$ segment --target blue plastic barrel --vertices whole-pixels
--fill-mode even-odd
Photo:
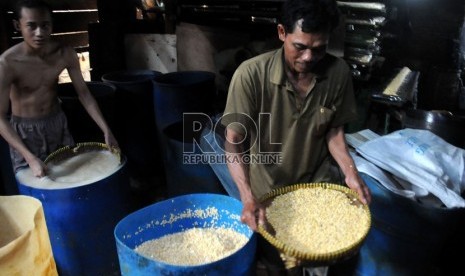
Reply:
[[[201,160],[197,161],[194,157],[202,157],[202,151],[196,141],[200,141],[200,137],[195,137],[188,135],[184,130],[184,123],[189,124],[189,122],[179,121],[166,127],[163,131],[161,140],[164,141],[163,154],[163,158],[165,170],[166,182],[166,189],[167,195],[171,197],[176,196],[193,193],[210,193],[227,194],[218,178],[208,162]],[[201,135],[200,131],[191,135]]]
[[[115,173],[103,179],[93,183],[77,187],[60,189],[41,189],[32,187],[18,181],[20,194],[34,197],[42,202],[53,253],[60,276],[74,275],[72,276],[119,275],[118,258],[113,234],[114,228],[118,222],[132,211],[130,201],[128,197],[129,179],[125,167],[127,158],[123,157],[121,166]]]
[[[155,118],[160,132],[169,125],[183,119],[183,112],[192,112],[211,113],[214,108],[213,105],[216,97],[215,74],[207,71],[179,71],[161,75],[154,78],[154,85],[153,90],[154,96]]]
[[[355,272],[351,275],[382,275],[431,275],[437,270],[439,261],[443,254],[456,254],[451,252],[444,252],[443,248],[458,224],[464,217],[464,208],[451,209],[427,207],[416,202],[393,193],[386,189],[378,181],[365,174],[361,175],[372,192],[372,202],[370,206],[373,225],[357,257],[354,261]]]
[[[128,158],[128,166],[131,177],[141,180],[149,178],[158,173],[163,172],[159,143],[157,137],[157,130],[154,116],[153,95],[153,79],[158,76],[162,76],[161,72],[150,70],[125,70],[106,73],[102,77],[102,81],[116,86],[116,105],[115,103],[117,126],[115,129],[115,135],[118,140],[122,150]]]
[[[70,131],[76,143],[95,141],[98,142],[104,142],[104,135],[98,126],[89,115],[81,103],[72,83],[59,83],[57,90],[58,96],[61,101],[61,106],[67,118]],[[111,84],[95,81],[88,82],[85,82],[90,92],[94,97],[98,104],[103,116],[109,125],[113,130],[117,122],[115,120],[115,108],[114,110],[116,87]]]
[[[18,195],[18,188],[16,184],[15,178],[11,161],[9,145],[3,138],[4,137],[0,136],[0,194],[9,195]]]
[[[251,229],[240,221],[240,216],[242,209],[242,203],[232,197],[214,194],[192,194],[171,198],[151,205],[135,212],[122,219],[115,228],[114,232],[120,265],[122,275],[233,275],[252,275],[256,246],[256,236]],[[161,237],[165,235],[179,232],[194,227],[211,227],[212,225],[230,228],[245,235],[249,240],[243,247],[228,257],[208,264],[192,266],[183,266],[173,265],[147,258],[137,253],[134,249],[144,242]],[[176,216],[189,210],[193,212],[198,209],[203,210],[214,207],[218,210],[218,217],[212,216],[199,217],[191,216]],[[169,220],[172,214],[176,218],[171,223],[165,224],[159,223],[165,220]]]

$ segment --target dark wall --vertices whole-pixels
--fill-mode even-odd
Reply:
[[[54,11],[61,11],[52,13],[52,18],[54,26],[54,39],[58,40],[75,48],[79,51],[86,51],[89,43],[88,34],[88,23],[100,21],[97,9],[97,4],[96,0],[47,0]],[[13,45],[22,41],[21,34],[14,29],[12,22],[14,16],[11,12],[14,8],[15,0],[1,1],[0,8],[1,15],[0,18],[0,53]]]
[[[127,29],[136,19],[135,6],[136,1],[128,0],[116,2],[112,0],[96,0],[100,19],[98,23],[89,24],[90,65],[92,69],[91,74],[91,80],[100,81],[102,76],[106,73],[125,69],[124,35]]]
[[[461,0],[424,0],[422,1],[405,1],[405,7],[407,28],[402,42],[404,51],[401,55],[404,64],[413,70],[417,70],[421,72],[420,78],[418,99],[419,108],[426,109],[444,109],[452,111],[457,111],[464,108],[460,103],[460,96],[462,88],[462,82],[464,67],[464,37],[465,1]]]

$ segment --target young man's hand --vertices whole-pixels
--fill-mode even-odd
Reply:
[[[35,177],[42,177],[46,176],[47,172],[47,168],[44,162],[43,161],[36,157],[33,157],[28,163],[30,168],[32,172]]]

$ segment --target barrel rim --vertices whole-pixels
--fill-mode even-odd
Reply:
[[[102,82],[107,83],[123,84],[134,83],[141,83],[149,81],[151,81],[156,77],[157,77],[164,74],[163,73],[159,71],[153,70],[119,70],[117,71],[109,72],[102,75],[101,80],[102,78]],[[142,78],[138,80],[134,80],[128,81],[111,79],[120,76],[142,76],[146,74],[146,78]]]
[[[88,187],[88,185],[96,184],[100,182],[121,172],[125,166],[127,162],[127,158],[118,151],[112,153],[117,155],[119,159],[119,164],[111,174],[103,178],[98,178],[92,182],[84,181],[79,185],[69,187],[57,188],[55,187],[48,189],[44,187],[41,188],[33,186],[28,185],[19,181],[18,176],[19,170],[15,175],[15,179],[18,184],[35,190],[46,191],[59,191],[66,190],[79,189],[83,187]],[[73,147],[69,146],[65,146],[60,148],[48,155],[44,162],[46,164],[52,161],[60,155],[72,151],[76,149],[88,147],[96,147],[110,151],[111,151],[107,145],[103,143],[97,142],[86,142],[82,143],[78,143]]]
[[[432,206],[428,206],[421,204],[418,202],[407,198],[392,192],[382,185],[379,181],[367,174],[362,172],[359,172],[360,175],[365,182],[367,178],[369,181],[370,179],[370,183],[374,183],[374,185],[383,191],[389,194],[389,196],[393,198],[400,203],[412,207],[421,209],[427,211],[425,212],[430,212],[432,211],[441,213],[464,212],[465,208],[441,208]]]
[[[15,179],[18,185],[20,185],[37,191],[41,191],[49,193],[52,192],[69,191],[83,189],[87,189],[91,185],[100,184],[106,180],[107,179],[115,176],[121,173],[127,162],[127,158],[123,155],[121,159],[122,160],[120,165],[115,170],[112,174],[107,176],[108,177],[98,179],[93,182],[84,182],[84,184],[70,187],[56,188],[46,189],[48,188],[40,188],[28,185],[19,181],[16,175],[20,172],[18,171],[15,175]]]
[[[114,84],[100,81],[87,81],[85,82],[91,94],[95,97],[96,97],[95,93],[100,93],[99,96],[111,96],[115,95],[117,88]],[[75,90],[73,83],[69,82],[67,83],[59,83],[57,87],[57,92],[60,99],[66,99],[64,100],[72,99],[76,98],[78,96]],[[60,91],[58,91],[61,88],[66,88],[69,87],[73,89],[74,94],[72,95],[64,95],[60,94]],[[101,87],[110,88],[107,90],[98,90],[98,92],[92,89],[94,87]]]
[[[214,197],[226,199],[231,200],[231,201],[239,204],[242,205],[241,201],[233,197],[227,195],[211,193],[194,193],[190,194],[181,195],[173,197],[172,197],[156,202],[150,205],[144,207],[129,214],[125,217],[121,219],[115,227],[115,234],[117,229],[117,228],[122,227],[119,225],[124,223],[125,219],[131,216],[142,213],[146,210],[153,208],[153,206],[158,205],[172,203],[173,201],[191,198],[195,198]]]
[[[187,70],[183,71],[178,71],[166,73],[155,77],[153,80],[154,84],[159,85],[157,86],[176,87],[180,87],[191,86],[201,84],[210,81],[214,81],[216,77],[215,73],[210,71],[196,70]],[[174,76],[177,77],[182,77],[187,75],[192,75],[192,76],[196,75],[203,76],[203,78],[199,80],[193,81],[188,83],[184,83],[180,82],[181,83],[164,82],[164,79],[168,79]]]
[[[157,260],[151,259],[135,251],[134,248],[129,247],[121,238],[124,234],[122,229],[128,218],[138,214],[144,213],[147,210],[158,204],[167,204],[177,200],[184,200],[188,201],[193,198],[196,199],[205,198],[210,199],[214,197],[230,200],[236,204],[242,205],[241,201],[235,198],[226,195],[210,193],[192,193],[178,196],[166,199],[155,203],[133,212],[121,219],[116,225],[113,232],[117,246],[120,246],[126,250],[133,253],[145,261],[151,262],[159,264],[168,269],[189,270],[206,268],[224,262],[233,257],[240,251],[245,250],[251,246],[256,247],[257,233],[248,228],[250,231],[250,235],[245,235],[248,239],[245,245],[229,255],[219,260],[205,264],[195,265],[176,265]],[[249,227],[246,224],[245,227]]]

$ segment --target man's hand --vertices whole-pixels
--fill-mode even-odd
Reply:
[[[47,168],[44,162],[38,158],[36,156],[29,161],[28,162],[30,168],[32,172],[35,177],[44,177],[47,173]]]
[[[243,203],[244,207],[243,208],[241,217],[241,221],[249,226],[253,231],[257,231],[258,225],[264,225],[266,219],[265,216],[265,210],[264,206],[254,199]]]
[[[114,150],[119,151],[120,149],[117,141],[112,133],[113,132],[107,132],[109,133],[105,133],[104,138],[105,136],[105,142],[108,147],[113,151]]]
[[[362,203],[366,204],[370,204],[371,200],[371,194],[369,188],[360,176],[357,171],[353,171],[355,172],[351,174],[347,174],[345,181],[348,187],[350,188],[357,193]],[[357,169],[353,168],[351,168],[355,170]]]
[[[342,126],[334,128],[332,128],[329,130],[326,137],[328,145],[329,150],[334,159],[342,170],[345,177],[345,182],[349,188],[350,188],[358,194],[360,200],[365,204],[369,204],[371,201],[371,195],[370,191],[368,187],[360,176],[355,166],[355,164],[349,152],[347,144],[345,140],[344,130]]]

